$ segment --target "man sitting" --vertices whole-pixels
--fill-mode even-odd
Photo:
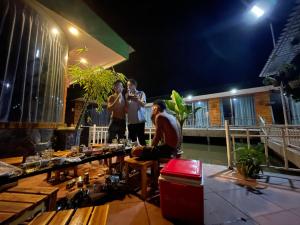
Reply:
[[[138,148],[133,149],[132,154],[133,156],[140,157],[143,159],[149,159],[167,158],[171,158],[177,155],[177,153],[180,141],[180,132],[179,125],[175,117],[167,112],[166,111],[166,106],[163,100],[158,100],[153,103],[152,110],[152,115],[151,117],[154,123],[156,129],[154,137],[152,141],[152,147],[148,147]],[[160,141],[163,144],[159,144]]]

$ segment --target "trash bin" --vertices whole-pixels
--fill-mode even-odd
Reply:
[[[195,224],[200,225],[204,223],[204,208],[203,185],[202,163],[198,160],[172,159],[166,165],[161,171],[159,179],[160,195],[160,204],[163,216],[174,221],[179,222],[184,222],[184,224]]]

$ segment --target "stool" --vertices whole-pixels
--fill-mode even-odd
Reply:
[[[124,160],[125,164],[126,178],[127,182],[129,178],[129,167],[139,170],[141,174],[141,198],[144,200],[146,200],[147,194],[147,169],[150,168],[151,168],[151,173],[154,178],[154,180],[157,180],[158,176],[158,169],[157,171],[158,166],[157,161],[150,160],[146,161],[138,160],[137,156],[133,158],[128,158]]]

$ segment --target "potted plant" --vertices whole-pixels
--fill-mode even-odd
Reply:
[[[235,151],[236,157],[236,167],[239,174],[243,177],[247,179],[248,178],[257,178],[261,171],[262,174],[263,172],[261,165],[265,161],[265,157],[263,147],[263,146],[259,144],[255,146],[251,146],[249,149],[247,145],[239,145]]]
[[[106,69],[100,66],[96,66],[85,63],[86,64],[78,63],[68,66],[68,74],[70,78],[70,82],[73,84],[77,84],[81,86],[84,92],[83,96],[84,102],[78,121],[75,128],[75,140],[74,144],[78,145],[79,143],[80,132],[79,131],[81,125],[88,105],[90,101],[96,101],[99,112],[102,108],[102,104],[106,102],[113,88],[114,82],[118,80],[125,82],[126,78],[122,73],[118,73],[111,69]]]
[[[165,100],[166,105],[168,110],[175,116],[180,126],[181,134],[181,140],[180,145],[181,145],[183,137],[183,127],[184,123],[190,115],[194,114],[195,113],[200,109],[203,107],[198,107],[193,110],[193,109],[192,105],[188,104],[185,103],[184,99],[179,93],[174,90],[173,89],[171,96],[171,100]]]

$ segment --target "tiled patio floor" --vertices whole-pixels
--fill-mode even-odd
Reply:
[[[227,224],[237,225],[246,224],[277,225],[300,225],[300,177],[281,174],[265,173],[266,178],[261,180],[257,183],[249,181],[246,182],[236,178],[233,172],[226,170],[226,167],[217,165],[204,164],[204,170],[205,224],[208,225]],[[111,201],[108,222],[109,225],[148,225],[146,224],[159,225],[172,224],[161,216],[160,208],[154,204],[149,202],[145,202],[133,195],[127,195],[124,199]],[[40,175],[34,178],[28,178],[20,182],[20,185],[29,185],[35,178],[35,184],[46,186],[50,185],[43,181],[46,176]],[[64,195],[62,189],[60,195]]]

